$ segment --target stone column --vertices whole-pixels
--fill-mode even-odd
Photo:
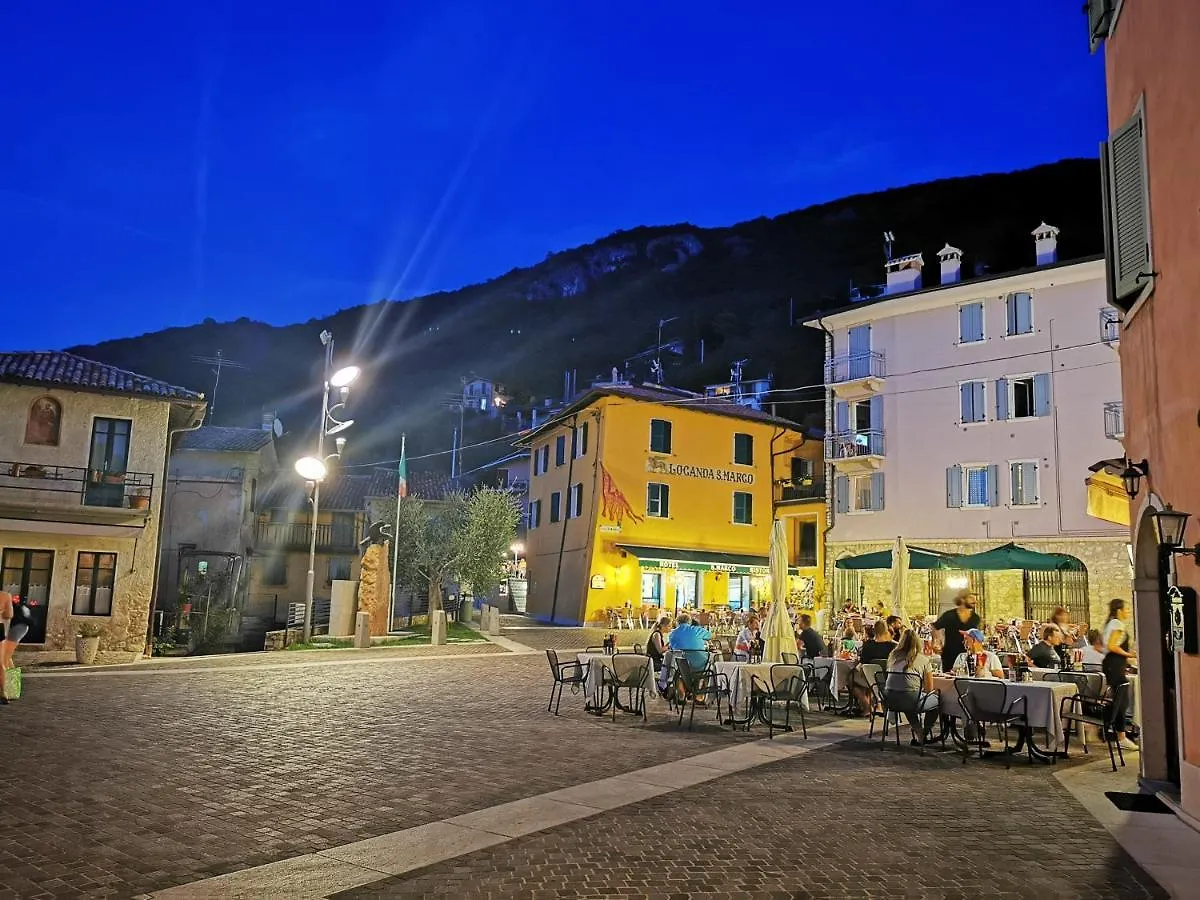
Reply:
[[[358,610],[370,614],[370,634],[374,636],[386,635],[388,628],[388,614],[390,599],[390,573],[388,544],[369,546],[362,557],[360,576]]]

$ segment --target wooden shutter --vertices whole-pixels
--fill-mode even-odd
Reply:
[[[844,434],[849,432],[849,404],[845,401],[836,401],[834,408],[835,417],[834,430],[836,434]]]
[[[1033,393],[1034,415],[1038,417],[1050,416],[1052,410],[1050,380],[1050,376],[1047,372],[1033,376]]]
[[[849,480],[848,476],[836,476],[834,480],[835,506],[835,512],[840,513],[845,513],[849,511]]]
[[[659,513],[662,518],[669,518],[669,485],[663,484],[659,486]]]
[[[999,378],[996,383],[996,417],[998,421],[1003,421],[1009,419],[1008,400],[1008,378]]]
[[[879,511],[884,509],[884,473],[880,472],[876,472],[871,475],[871,509],[875,511]]]
[[[1115,4],[1115,0],[1087,0],[1085,5],[1088,18],[1090,48],[1093,53],[1108,35]]]
[[[999,506],[999,466],[994,464],[988,467],[988,478],[990,495],[989,500],[991,506],[995,507]]]
[[[1110,187],[1110,212],[1112,227],[1112,266],[1115,297],[1120,300],[1140,292],[1146,281],[1138,275],[1148,275],[1151,270],[1148,211],[1148,198],[1145,163],[1144,116],[1140,107],[1134,116],[1114,133],[1110,141]]]
[[[956,464],[946,469],[946,504],[948,508],[962,508],[963,471],[961,466]]]
[[[883,414],[883,396],[876,395],[870,398],[870,431],[882,433],[884,427]],[[873,445],[877,438],[871,441]]]

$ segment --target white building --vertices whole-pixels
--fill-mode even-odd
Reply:
[[[922,289],[919,253],[889,262],[885,295],[806,322],[826,331],[827,463],[831,468],[827,557],[834,602],[852,598],[891,605],[891,573],[832,570],[836,559],[890,547],[898,536],[919,547],[951,553],[977,552],[1011,542],[1036,551],[1067,554],[1081,561],[1087,572],[995,572],[971,574],[987,622],[1017,617],[1044,619],[1056,605],[1070,606],[1074,620],[1101,625],[1107,600],[1130,595],[1127,527],[1088,516],[1088,465],[1120,455],[1120,368],[1103,315],[1106,299],[1103,259],[1057,263],[1057,230],[1043,223],[1033,234],[1030,257],[1038,266],[1009,274],[961,280],[961,251],[948,245],[940,252],[941,284]],[[906,587],[906,610],[910,615],[935,610],[942,576],[913,571]]]

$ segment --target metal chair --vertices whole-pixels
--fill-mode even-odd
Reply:
[[[781,660],[782,664],[792,666],[800,666],[800,659],[798,653],[781,652]]]
[[[553,678],[552,691],[547,711],[558,715],[558,710],[564,686],[571,686],[573,691],[585,684],[587,673],[587,667],[577,662],[560,662],[556,651],[548,648],[546,652]]]
[[[778,727],[791,732],[790,715],[793,704],[799,712],[803,738],[808,739],[803,706],[808,694],[807,678],[797,664],[777,664],[770,667],[770,685],[753,673],[751,677],[751,707],[769,727],[769,738],[773,739],[774,728]],[[785,721],[781,727],[775,724],[775,703],[784,703]],[[746,723],[747,731],[754,715]]]
[[[984,755],[987,724],[995,725],[1003,737],[1006,767],[1011,768],[1010,748],[1008,728],[1014,724],[1023,730],[1026,740],[1026,747],[1031,765],[1033,761],[1033,744],[1028,721],[1026,697],[1022,695],[1009,701],[1007,682],[995,679],[957,678],[954,683],[961,705],[969,723],[975,727],[980,759]],[[971,741],[964,741],[963,764],[967,762]]]
[[[837,706],[837,698],[833,693],[831,686],[836,663],[830,658],[828,667],[822,666],[819,670],[813,662],[802,666],[805,670],[810,696],[815,698],[819,708],[823,711]]]
[[[1118,757],[1121,767],[1125,766],[1122,748],[1116,736],[1122,724],[1114,721],[1116,711],[1124,707],[1125,694],[1131,685],[1127,682],[1111,689],[1100,697],[1077,695],[1063,698],[1060,704],[1060,716],[1065,724],[1064,752],[1068,754],[1072,724],[1095,726],[1103,738],[1109,753],[1112,770],[1116,772]],[[1088,752],[1086,742],[1083,751]]]
[[[678,705],[679,711],[678,725],[682,726],[684,712],[690,702],[689,731],[693,730],[695,709],[698,701],[702,699],[706,702],[712,700],[716,708],[718,719],[720,718],[720,704],[722,697],[726,699],[732,709],[730,684],[728,679],[724,674],[715,672],[710,666],[700,670],[693,669],[685,655],[681,654],[675,658],[674,681],[675,689],[672,701]]]
[[[940,707],[940,691],[924,691],[923,680],[920,675],[903,671],[887,671],[877,668],[874,677],[875,695],[882,709],[884,722],[881,737],[881,749],[885,746],[890,722],[894,722],[896,746],[900,746],[901,715],[906,719],[923,755],[926,743],[926,728],[920,718],[932,711],[926,709],[929,697],[936,697]],[[873,712],[870,733],[873,737],[874,717]]]
[[[613,721],[615,722],[620,689],[629,690],[630,710],[636,714],[640,713],[644,721],[646,720],[646,707],[645,694],[650,678],[649,671],[650,667],[649,660],[643,657],[639,659],[632,654],[623,654],[619,657],[614,657],[611,668],[606,665],[601,674],[602,685],[612,692],[612,703]]]

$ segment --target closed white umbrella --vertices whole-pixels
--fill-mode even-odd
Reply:
[[[777,519],[772,526],[769,559],[769,565],[773,602],[763,629],[765,642],[764,653],[764,662],[782,662],[782,652],[796,653],[796,637],[787,609],[786,603],[789,565],[786,528],[783,522]]]
[[[892,553],[892,596],[893,614],[904,616],[904,604],[906,583],[909,569],[910,555],[906,544],[902,537],[897,536]]]

